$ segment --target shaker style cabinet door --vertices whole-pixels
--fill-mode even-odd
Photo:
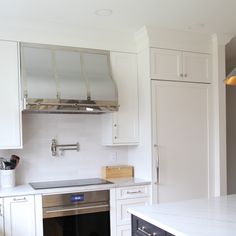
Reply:
[[[120,107],[118,112],[113,113],[113,123],[114,143],[138,143],[139,139],[138,132],[138,98],[137,75],[137,59],[135,54],[121,53],[111,53],[112,74],[118,88],[118,99]]]
[[[3,200],[4,199],[0,198],[0,236],[4,236],[4,223],[3,208]]]
[[[186,81],[193,82],[206,83],[210,83],[211,77],[211,56],[207,54],[195,53],[187,52],[183,52],[183,68],[184,74],[183,74],[185,82]]]
[[[8,197],[4,198],[4,209],[5,231],[5,236],[34,236],[36,235],[35,230],[35,205],[34,196],[20,196],[18,197]]]
[[[211,79],[211,55],[207,54],[192,52],[188,52],[175,50],[163,49],[152,48],[150,52],[151,68],[151,79],[156,80],[179,81],[193,82],[202,83],[210,83]]]
[[[162,81],[152,81],[153,131],[153,137],[154,149],[157,149],[154,156],[154,161],[157,165],[155,169],[157,176],[157,189],[158,189],[157,198],[159,203],[186,200],[197,198],[204,198],[208,197],[208,187],[209,139],[209,85],[205,84],[172,82]]]
[[[111,114],[105,114],[103,117],[103,144],[108,145],[137,145],[139,142],[139,125],[138,102],[138,86],[137,63],[137,58],[136,54],[129,53],[111,52],[111,60],[112,76],[117,86],[118,91],[118,95],[119,111]]]
[[[9,149],[20,148],[22,147],[21,128],[21,119],[20,96],[19,73],[18,50],[18,46],[17,42],[0,41],[0,102],[0,149]]]
[[[160,49],[152,48],[150,53],[151,57],[151,79],[162,80],[170,80],[179,81],[183,79],[183,72],[182,57],[182,53],[181,51],[173,50]]]

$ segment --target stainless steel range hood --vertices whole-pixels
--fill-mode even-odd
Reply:
[[[118,99],[117,88],[115,83],[111,76],[110,59],[109,51],[86,49],[58,46],[21,43],[21,70],[22,86],[24,97],[24,112],[31,112],[54,113],[100,113],[118,111]]]

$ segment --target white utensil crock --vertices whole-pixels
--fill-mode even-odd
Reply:
[[[13,170],[0,170],[0,184],[1,188],[7,188],[14,187],[15,185],[15,169],[11,169]]]

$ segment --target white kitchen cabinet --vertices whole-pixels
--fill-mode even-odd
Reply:
[[[131,226],[129,225],[124,225],[122,226],[118,226],[117,229],[117,236],[131,236]]]
[[[117,201],[117,225],[126,225],[131,223],[131,216],[129,212],[127,211],[129,207],[140,206],[142,206],[149,203],[149,198],[134,198],[130,199],[125,199]]]
[[[18,50],[18,46],[17,42],[0,41],[0,98],[1,102],[0,117],[0,149],[10,149],[21,148],[22,146],[21,110],[20,103],[20,94],[19,71]]]
[[[137,64],[137,59],[136,54],[115,52],[111,52],[111,58],[112,76],[116,83],[118,91],[119,111],[111,114],[103,114],[103,143],[106,145],[137,145],[139,142],[139,122],[138,107],[138,103]]]
[[[151,67],[151,78],[153,79],[166,80],[181,80],[183,72],[183,68],[182,53],[181,51],[172,50],[160,49],[156,49],[152,48],[151,51],[151,61],[150,59]]]
[[[162,49],[152,48],[150,53],[151,61],[151,79],[161,80],[176,81],[198,82],[201,83],[210,83],[211,73],[211,57],[209,54],[190,52],[180,51],[176,50]]]
[[[4,223],[3,208],[3,200],[4,199],[0,198],[0,236],[4,236]]]
[[[36,235],[35,230],[35,203],[34,196],[28,195],[27,196],[7,197],[4,198],[4,212],[5,232],[5,236],[34,236]]]
[[[137,186],[128,186],[126,187],[116,188],[115,207],[116,210],[112,213],[117,215],[114,216],[115,222],[112,223],[115,224],[110,226],[116,228],[116,232],[115,232],[117,236],[130,236],[131,234],[131,216],[127,211],[129,207],[146,205],[150,203],[150,186],[148,185],[141,185]],[[111,236],[114,236],[114,232],[113,235]]]
[[[210,55],[206,54],[187,52],[183,52],[183,72],[184,80],[190,82],[209,83],[210,83],[211,73],[211,59]]]
[[[209,119],[210,115],[209,108],[209,85],[205,84],[187,83],[160,81],[152,81],[152,100],[153,134],[153,164],[153,172],[155,174],[154,178],[158,184],[155,188],[158,202],[167,202],[208,197],[209,185],[208,181],[209,179],[208,167],[209,159]],[[157,173],[157,167],[159,171]]]

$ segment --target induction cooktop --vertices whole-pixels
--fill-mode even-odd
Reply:
[[[111,182],[103,179],[97,178],[91,178],[87,179],[78,179],[68,180],[52,181],[40,182],[36,182],[28,183],[35,189],[48,189],[54,188],[73,187],[88,186],[92,185],[111,184],[113,183]]]

